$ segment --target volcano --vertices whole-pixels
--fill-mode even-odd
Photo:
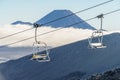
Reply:
[[[35,22],[38,24],[43,24],[45,26],[50,26],[55,28],[64,27],[71,27],[85,29],[90,29],[94,30],[95,28],[90,25],[86,22],[84,22],[83,21],[85,20],[83,20],[72,12],[73,11],[67,10],[56,10],[52,11],[52,12],[48,14],[44,17],[37,21]],[[73,24],[80,22],[82,22],[84,23],[82,23],[74,25]],[[69,17],[66,17],[67,16]]]

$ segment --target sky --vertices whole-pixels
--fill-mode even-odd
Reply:
[[[32,22],[33,23],[40,19],[49,13],[54,10],[61,10],[65,9],[70,10],[73,12],[76,12],[87,8],[103,2],[107,1],[109,0],[0,0],[0,25],[10,24],[11,23],[19,20],[28,22]],[[94,17],[102,13],[106,13],[120,8],[120,0],[115,0],[111,2],[101,6],[95,8],[78,14],[76,14],[84,20]],[[120,11],[109,15],[104,16],[104,29],[109,30],[120,30],[120,26],[119,28],[120,22]],[[99,28],[100,22],[99,24],[99,19],[97,19],[87,22],[94,27],[97,28]]]

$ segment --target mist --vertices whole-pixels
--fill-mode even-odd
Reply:
[[[75,28],[69,27],[71,28],[64,28],[60,30],[46,34],[38,37],[38,41],[42,41],[48,44],[48,46],[54,46],[54,47],[63,45],[71,43],[77,41],[81,40],[86,39],[91,35],[92,31],[92,30],[85,29],[81,29]],[[32,28],[32,26],[22,25],[6,25],[2,27],[0,27],[0,37],[3,37],[17,32],[22,31],[27,29]],[[11,43],[24,39],[31,37],[35,36],[34,35],[34,31],[36,30],[33,29],[13,36],[6,38],[0,40],[0,45],[3,45]],[[16,44],[14,45],[10,45],[13,46],[32,46],[33,42],[35,42],[34,38],[27,40]],[[59,28],[46,27],[44,26],[45,27],[38,28],[38,35],[41,34],[54,30],[59,29]]]
[[[41,41],[46,43],[48,47],[49,45],[51,49],[52,48],[68,44],[82,40],[87,39],[89,38],[87,37],[90,37],[93,31],[94,30],[83,29],[75,28],[69,27],[71,28],[64,28],[60,30],[53,32],[43,35],[42,35],[38,37],[38,41]],[[32,46],[35,41],[34,38],[21,42],[11,45],[7,46],[9,47],[0,48],[0,53],[1,59],[3,59],[5,60],[0,62],[2,63],[8,61],[12,59],[17,59],[24,56],[31,54],[32,54]],[[35,31],[34,29],[27,31],[13,36],[2,39],[0,39],[0,46],[12,43],[18,41],[31,37],[35,36],[34,35]],[[22,25],[6,25],[1,27],[0,28],[0,38],[17,32],[22,31],[27,29],[32,28],[32,26]],[[44,27],[46,26],[38,28],[38,35],[41,34],[51,31],[59,29],[60,28]],[[115,32],[106,32],[108,31],[104,32],[105,35],[110,34]]]

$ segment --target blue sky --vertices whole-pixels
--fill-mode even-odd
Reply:
[[[1,20],[0,21],[0,25],[12,23],[13,22],[19,20],[25,21],[32,22],[32,23],[43,17],[50,12],[57,9],[68,9],[74,12],[79,11],[81,10],[92,6],[103,2],[107,1],[109,0],[0,0],[0,16]],[[120,0],[115,0],[105,5],[103,5],[99,7],[86,11],[82,13],[76,14],[80,17],[85,20],[86,19],[90,19],[88,18],[94,17],[102,13],[106,13],[117,9],[120,8]],[[108,30],[116,30],[120,29],[119,24],[120,26],[120,10],[119,12],[109,15],[105,16],[104,21],[104,28]],[[97,19],[93,20],[88,22],[88,23],[97,28],[99,27],[99,20]]]

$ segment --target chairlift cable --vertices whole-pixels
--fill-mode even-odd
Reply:
[[[0,48],[4,48],[4,47],[8,46],[21,42],[34,38],[34,37],[35,36],[31,37],[18,41],[12,43],[6,44],[2,46],[0,46]],[[75,23],[68,26],[65,27],[67,27],[72,26],[78,24],[80,24],[84,22],[92,20],[98,17],[92,17],[94,18],[87,19],[87,20]],[[62,29],[64,28],[60,28],[58,29],[49,31],[41,34],[37,35],[37,37],[40,36],[48,34],[52,32],[54,32]],[[114,13],[120,11],[120,9],[118,9],[113,11],[112,11],[105,14],[106,15]]]
[[[40,26],[43,26],[50,23],[63,19],[76,14],[83,12],[96,7],[103,5],[112,1],[113,1],[115,0],[111,0],[104,2],[91,7],[78,11],[74,13],[72,13],[70,14],[57,19],[47,22],[43,24],[40,24]]]
[[[71,14],[65,16],[51,21],[45,23],[40,26],[43,26],[50,23],[55,22],[59,20],[63,19],[76,14],[83,12],[96,7],[106,4],[115,0],[109,0],[107,1],[96,5],[82,10]],[[28,31],[33,29],[34,28],[30,28],[28,29],[14,33],[3,37],[0,37],[0,39],[4,39],[18,34]],[[33,23],[33,25],[34,25],[34,24]]]
[[[26,29],[25,30],[14,33],[3,37],[0,37],[0,39],[4,39],[15,35],[18,34],[28,31],[33,29],[33,26],[32,28]]]
[[[104,14],[102,15],[107,15],[120,11],[120,9],[119,9],[112,11]]]

